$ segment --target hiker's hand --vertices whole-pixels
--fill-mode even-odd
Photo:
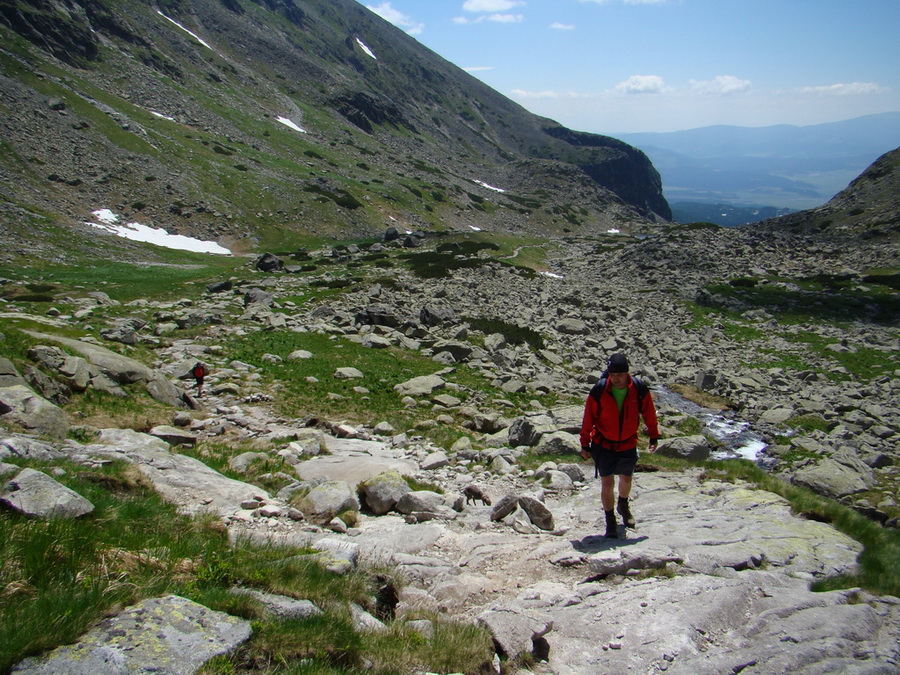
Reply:
[[[648,450],[651,454],[656,452],[657,450],[657,443],[655,442],[650,442],[648,446]]]
[[[581,450],[581,454],[582,458],[586,460],[591,459],[591,455],[589,449],[583,447]]]

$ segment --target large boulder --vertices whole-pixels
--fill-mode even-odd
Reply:
[[[37,394],[27,386],[19,384],[8,387],[0,388],[0,419],[7,419],[41,435],[57,438],[65,438],[68,430],[68,418],[63,410]]]
[[[359,511],[360,505],[356,496],[350,486],[346,483],[338,481],[328,481],[313,488],[304,496],[293,503],[311,521],[323,524],[327,523],[340,513],[347,511]]]
[[[395,385],[394,391],[401,396],[418,396],[429,395],[436,391],[445,387],[447,383],[443,378],[437,375],[426,375],[413,378],[402,383]]]
[[[0,492],[0,504],[27,516],[44,519],[56,518],[69,519],[77,518],[93,512],[95,506],[89,501],[44,473],[29,468],[25,468],[5,484]]]
[[[402,475],[397,471],[388,471],[365,481],[361,486],[361,494],[369,510],[376,515],[383,515],[391,511],[404,496],[412,490]]]
[[[21,675],[48,675],[62,673],[69,675],[112,675],[147,672],[182,674],[196,673],[210,658],[231,652],[248,639],[252,632],[250,622],[222,612],[214,611],[185,598],[173,596],[146,599],[128,608],[119,615],[104,620],[73,644],[61,646],[44,655],[25,659],[13,669]]]
[[[146,382],[151,379],[152,371],[145,365],[135,360],[112,351],[107,348],[78,340],[31,331],[24,331],[29,335],[38,339],[55,342],[78,353],[105,375],[118,384],[128,384],[136,382]]]
[[[845,451],[835,453],[834,457],[827,457],[815,464],[797,470],[791,478],[792,483],[806,487],[814,491],[836,499],[867,490],[875,484],[875,479],[873,470],[856,457]]]

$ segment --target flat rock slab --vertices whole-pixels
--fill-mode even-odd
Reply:
[[[141,673],[165,673],[169,675],[191,675],[213,657],[230,652],[251,636],[250,622],[202,606],[178,595],[145,600],[127,609],[117,616],[104,620],[74,644],[62,646],[43,656],[24,659],[11,672],[28,675],[129,675]]]
[[[226,477],[194,458],[170,452],[167,442],[153,436],[129,430],[107,429],[101,431],[99,443],[82,446],[81,451],[88,455],[119,459],[132,463],[151,481],[155,489],[168,501],[177,505],[181,514],[196,515],[203,512],[209,512],[224,516],[232,515],[241,509],[242,502],[258,498],[268,501],[270,497],[262,488]]]
[[[296,473],[302,479],[325,478],[332,481],[342,481],[354,486],[384,472],[394,470],[403,475],[414,475],[419,469],[418,464],[412,460],[400,459],[397,451],[382,442],[348,439],[342,439],[326,436],[326,447],[332,454],[312,458],[295,466]]]

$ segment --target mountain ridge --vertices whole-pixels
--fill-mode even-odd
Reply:
[[[10,115],[3,128],[8,141],[0,160],[3,173],[20,178],[4,189],[5,202],[25,209],[27,219],[44,212],[72,224],[84,220],[93,209],[111,207],[127,218],[151,220],[155,225],[240,246],[240,240],[260,242],[299,240],[306,236],[369,236],[395,221],[409,228],[488,226],[526,232],[596,232],[672,218],[657,172],[643,153],[615,139],[568,130],[552,120],[537,117],[431,51],[373,13],[350,0],[295,2],[291,0],[168,0],[153,7],[131,0],[72,0],[65,10],[44,0],[17,3],[0,1],[0,34],[4,35],[0,105]]]

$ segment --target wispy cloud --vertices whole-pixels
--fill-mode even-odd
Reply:
[[[635,75],[620,83],[614,87],[617,92],[629,95],[640,94],[658,94],[665,93],[670,90],[665,84],[663,78],[655,75]]]
[[[479,72],[493,70],[495,66],[476,66],[474,67],[466,67],[462,69],[468,72]]]
[[[424,30],[424,24],[417,22],[405,14],[393,8],[390,2],[383,2],[379,5],[365,5],[368,9],[395,26],[404,30],[411,35],[420,35]]]
[[[886,93],[890,89],[874,82],[855,82],[853,83],[838,83],[833,85],[804,87],[800,89],[801,93],[840,96],[848,96]]]
[[[733,94],[745,92],[751,88],[752,84],[751,80],[743,80],[737,77],[729,75],[721,75],[707,81],[692,80],[688,81],[692,92],[700,94],[723,95]]]
[[[525,19],[524,15],[518,14],[496,14],[492,14],[479,16],[471,19],[467,17],[457,17],[453,18],[453,22],[461,25],[482,23],[486,21],[501,23],[522,23]]]
[[[464,11],[481,15],[474,18],[469,18],[464,16],[456,17],[452,20],[458,24],[478,24],[486,21],[498,23],[522,23],[525,19],[524,15],[507,12],[513,8],[526,5],[525,0],[466,0],[461,7]]]
[[[570,24],[564,24],[559,22],[555,22],[549,26],[552,29],[568,31],[575,29],[575,26]]]
[[[523,0],[466,0],[463,4],[462,10],[476,13],[483,12],[504,12],[518,6],[522,6],[526,4]]]

